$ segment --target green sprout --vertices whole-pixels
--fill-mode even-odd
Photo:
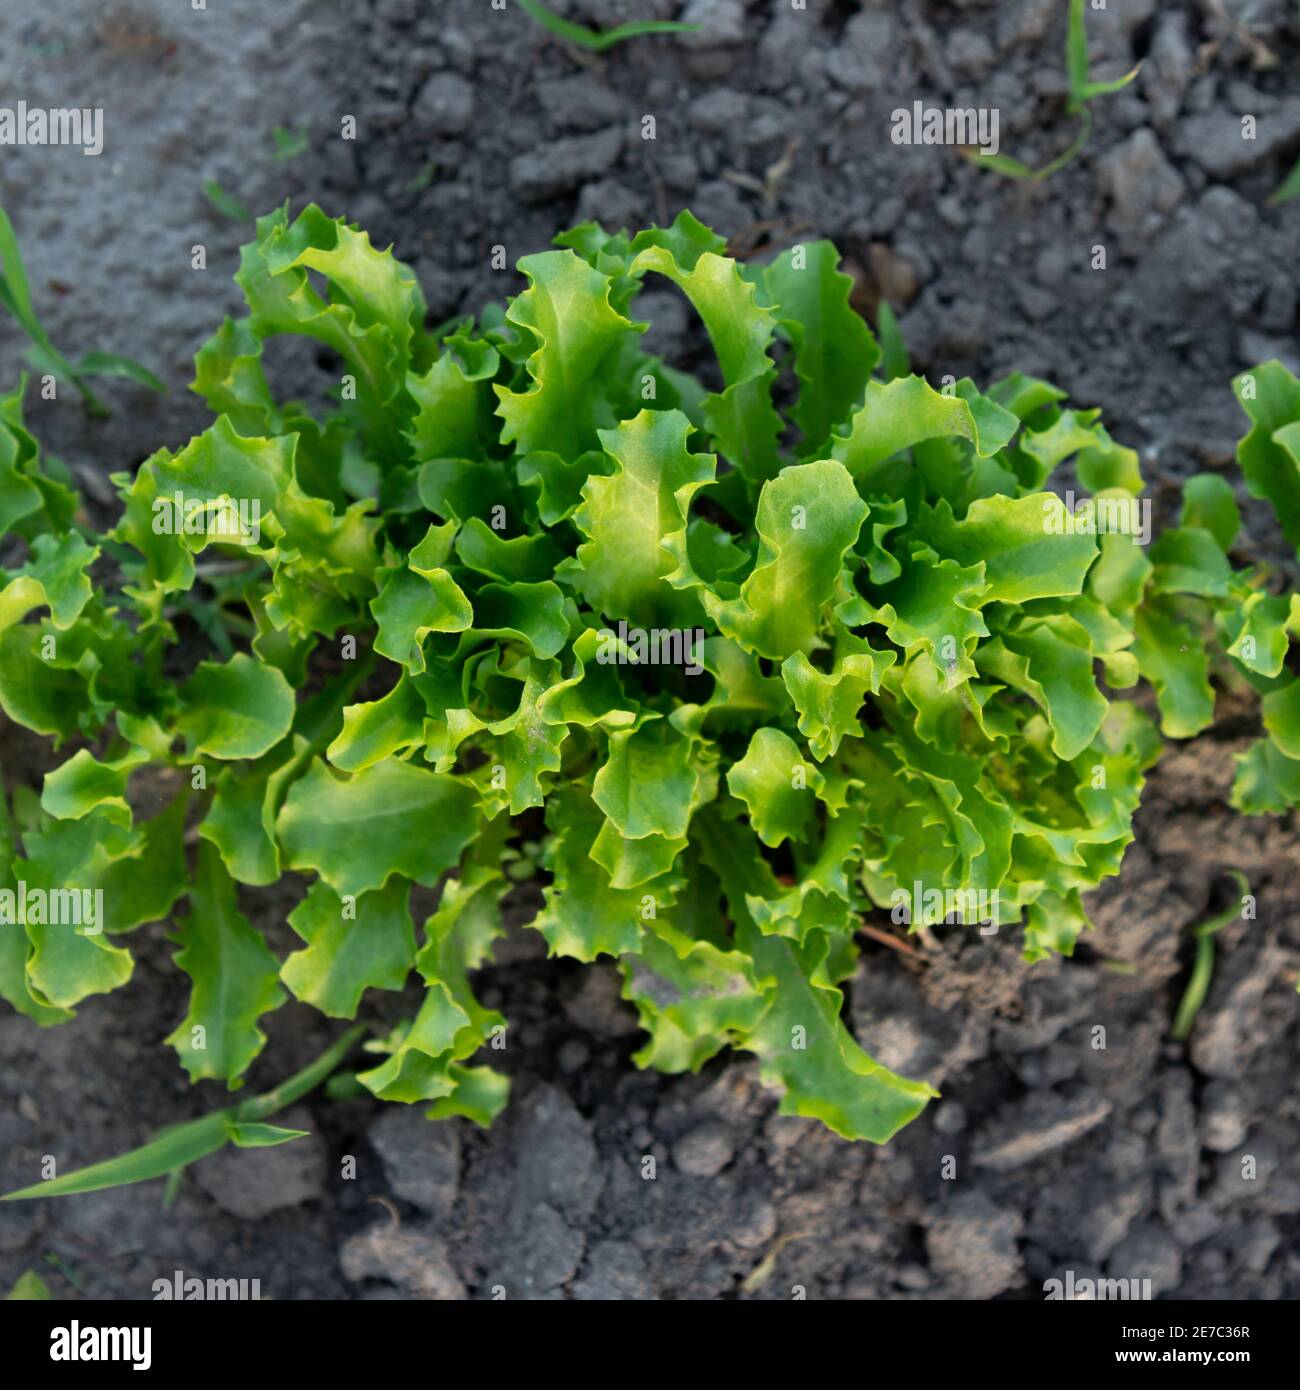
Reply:
[[[84,1279],[71,1264],[56,1251],[46,1251],[43,1255],[43,1259],[46,1265],[57,1272],[68,1284],[79,1293],[84,1294],[86,1290]],[[45,1282],[33,1273],[33,1278],[43,1286]]]
[[[1241,905],[1239,900],[1210,919],[1191,929],[1196,943],[1195,956],[1192,971],[1174,1020],[1171,1035],[1176,1041],[1185,1041],[1190,1035],[1195,1019],[1207,996],[1212,979],[1215,955],[1213,935],[1239,917]],[[1228,871],[1236,883],[1241,897],[1250,893],[1249,883],[1242,872],[1235,870]]]
[[[293,131],[281,126],[275,126],[272,133],[275,146],[275,150],[270,157],[274,162],[288,162],[298,157],[305,152],[308,146],[309,125],[305,122],[298,130]]]
[[[254,222],[254,216],[243,203],[223,188],[219,182],[213,179],[204,181],[203,191],[211,206],[222,216],[237,222]]]
[[[411,194],[419,193],[430,187],[437,175],[438,166],[435,161],[428,161],[421,168],[406,184],[405,191]]]
[[[26,357],[37,370],[71,382],[80,393],[92,414],[105,418],[112,412],[87,384],[86,377],[109,376],[129,379],[165,395],[167,388],[158,378],[133,359],[118,354],[95,351],[84,354],[75,365],[55,348],[34,309],[19,245],[11,221],[0,206],[0,305],[6,308],[32,342]]]
[[[1084,18],[1085,0],[1070,0],[1066,47],[1066,68],[1069,87],[1066,115],[1079,117],[1079,128],[1074,139],[1064,152],[1040,168],[1035,169],[1012,157],[1000,154],[986,155],[973,148],[963,149],[962,153],[972,162],[1018,180],[1039,181],[1046,179],[1073,161],[1084,149],[1091,134],[1092,118],[1090,103],[1098,97],[1121,90],[1132,82],[1141,67],[1140,63],[1121,77],[1104,81],[1092,81]]]
[[[558,37],[591,52],[603,52],[626,40],[650,34],[693,32],[700,26],[672,21],[633,21],[603,32],[563,19],[548,9],[537,0],[516,0],[522,10],[540,24]]]
[[[239,1148],[269,1147],[303,1137],[306,1132],[267,1124],[264,1120],[309,1093],[331,1074],[365,1031],[360,1026],[349,1029],[317,1060],[269,1092],[163,1131],[152,1141],[124,1155],[6,1194],[1,1200],[8,1201],[86,1193],[172,1175],[233,1142]]]

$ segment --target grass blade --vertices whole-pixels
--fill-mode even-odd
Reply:
[[[253,222],[253,215],[246,206],[226,190],[216,180],[210,179],[204,182],[203,191],[212,207],[221,215],[235,222]]]
[[[1017,180],[1032,181],[1041,177],[1040,173],[1017,159],[1000,153],[986,155],[980,152],[979,147],[962,147],[960,153],[973,165],[991,170]]]
[[[85,376],[96,375],[127,378],[165,395],[167,388],[160,380],[140,364],[122,355],[95,351],[85,354],[75,367],[53,344],[32,307],[29,285],[16,235],[5,210],[0,206],[0,304],[10,312],[31,341],[27,356],[36,370],[67,381],[78,390],[92,413],[106,418],[110,413],[106,405],[86,383]]]
[[[50,375],[73,385],[81,395],[91,413],[102,418],[107,418],[111,413],[105,403],[87,384],[70,361],[54,347],[38,324],[35,329],[28,328],[29,335],[33,341],[26,354],[27,360],[38,373]]]
[[[0,266],[6,291],[6,305],[25,327],[35,320],[30,299],[29,288],[19,247],[11,222],[4,209],[0,206]]]
[[[1064,152],[1042,167],[1036,170],[1009,156],[998,154],[988,156],[981,154],[978,147],[970,146],[959,147],[959,152],[973,164],[990,168],[995,172],[1020,180],[1039,181],[1048,178],[1073,161],[1086,146],[1092,127],[1092,119],[1090,109],[1085,105],[1079,109],[1080,127],[1074,139]]]
[[[1269,204],[1275,206],[1286,202],[1300,196],[1300,161],[1297,162],[1288,175],[1268,199]]]
[[[314,1089],[331,1074],[365,1031],[364,1027],[358,1025],[348,1030],[324,1053],[314,1062],[282,1083],[271,1091],[243,1102],[237,1109],[241,1121],[261,1120],[291,1104]]]
[[[598,46],[595,51],[603,51],[621,42],[640,36],[656,34],[694,32],[701,26],[673,21],[651,21],[629,22],[605,33],[597,35]]]
[[[1215,953],[1213,935],[1239,917],[1242,904],[1238,901],[1219,914],[1191,929],[1197,942],[1193,967],[1171,1030],[1171,1037],[1177,1041],[1184,1041],[1189,1037],[1196,1017],[1208,994],[1212,978]],[[1235,879],[1242,897],[1250,892],[1248,881],[1240,871],[1231,869],[1230,874]]]
[[[131,1152],[4,1195],[0,1200],[7,1201],[70,1195],[101,1190],[170,1175],[233,1142],[241,1147],[262,1147],[286,1142],[306,1133],[261,1123],[266,1116],[285,1107],[313,1089],[332,1072],[365,1030],[359,1026],[350,1029],[316,1061],[269,1092],[170,1129]]]
[[[98,351],[85,353],[76,365],[77,374],[88,376],[95,375],[129,379],[160,394],[167,394],[168,389],[162,381],[140,363],[124,355]]]
[[[537,0],[516,0],[522,10],[553,34],[591,52],[602,52],[623,41],[647,34],[692,32],[700,26],[672,21],[636,21],[624,24],[603,33],[565,19],[553,13]]]
[[[220,1149],[226,1144],[229,1111],[222,1110],[175,1128],[131,1152],[7,1194],[0,1200],[9,1201],[77,1194],[130,1184],[164,1176]]]
[[[1114,79],[1091,82],[1086,83],[1082,90],[1082,101],[1090,101],[1099,96],[1106,95],[1120,90],[1127,86],[1135,79],[1141,67],[1140,63],[1122,76]]]
[[[1072,114],[1087,99],[1084,93],[1088,83],[1089,59],[1084,14],[1085,0],[1070,0],[1066,47],[1066,65],[1070,96],[1070,109]]]

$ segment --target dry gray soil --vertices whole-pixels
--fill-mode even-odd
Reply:
[[[1230,462],[1242,425],[1227,380],[1268,355],[1296,363],[1300,202],[1274,209],[1265,200],[1300,153],[1300,18],[1283,0],[1114,0],[1087,18],[1101,75],[1144,64],[1132,88],[1102,100],[1086,154],[1050,181],[1022,185],[970,167],[945,148],[892,146],[888,113],[913,102],[999,108],[1003,151],[1041,164],[1070,142],[1063,106],[1064,0],[858,4],[842,0],[556,0],[569,17],[605,25],[634,16],[684,17],[702,25],[690,38],[642,38],[595,59],[557,43],[517,9],[477,0],[209,0],[205,12],[165,1],[9,0],[0,12],[2,99],[105,107],[106,151],[4,150],[0,194],[24,244],[34,295],[57,344],[139,356],[172,386],[166,399],[111,382],[112,421],[90,421],[71,399],[31,406],[32,424],[102,506],[106,476],[204,427],[202,407],[185,393],[191,354],[238,298],[230,278],[246,228],[214,211],[201,189],[212,178],[254,210],[310,198],[361,223],[416,266],[437,319],[519,289],[515,275],[488,268],[494,244],[514,261],[581,217],[634,226],[690,207],[749,254],[811,236],[831,236],[857,265],[864,295],[892,298],[918,369],[988,379],[1015,367],[1059,382],[1079,404],[1097,405],[1158,482]],[[1038,1298],[1052,1276],[1150,1278],[1156,1296],[1275,1299],[1300,1297],[1300,1002],[1295,818],[1236,819],[1225,798],[1250,719],[1229,707],[1208,735],[1170,751],[1151,778],[1125,871],[1092,900],[1097,927],[1071,960],[1024,966],[1013,940],[948,929],[915,960],[868,941],[848,1003],[863,1044],[891,1066],[938,1083],[945,1096],[888,1148],[844,1144],[812,1122],[779,1117],[750,1060],[733,1056],[683,1079],[636,1072],[637,1029],[607,970],[545,960],[533,933],[515,932],[482,984],[511,1020],[515,1100],[492,1132],[424,1122],[416,1110],[315,1097],[296,1116],[313,1137],[278,1149],[220,1155],[195,1167],[165,1210],[160,1184],[0,1210],[0,1287],[38,1267],[59,1296],[141,1298],[170,1273],[253,1278],[274,1298],[513,1297],[722,1298]],[[161,926],[136,935],[136,977],[55,1031],[0,1017],[0,1188],[31,1181],[43,1153],[69,1166],[109,1155],[221,1101],[214,1087],[190,1091],[163,1040],[184,1007]],[[1187,1048],[1167,1036],[1190,962],[1186,928],[1223,904],[1227,868],[1244,870],[1259,900],[1258,919],[1223,931],[1212,990]],[[277,1081],[328,1041],[320,1019],[291,1005],[272,1015],[253,1087]],[[701,353],[700,331],[674,299],[661,298],[662,349],[687,365]],[[37,782],[46,753],[2,730],[6,776]],[[1286,557],[1266,510],[1246,504],[1251,551]],[[281,944],[288,891],[244,904]],[[289,392],[311,389],[318,366],[304,353],[283,362]],[[21,342],[0,326],[0,382],[20,369]],[[302,153],[276,160],[274,127],[306,131]],[[342,115],[357,116],[358,140],[338,138]]]

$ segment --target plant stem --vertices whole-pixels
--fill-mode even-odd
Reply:
[[[312,1090],[330,1075],[366,1030],[364,1025],[356,1025],[345,1032],[331,1047],[312,1063],[271,1090],[251,1099],[236,1107],[240,1120],[260,1120],[286,1107]]]
[[[1196,941],[1196,950],[1192,971],[1175,1017],[1171,1032],[1172,1039],[1185,1042],[1192,1029],[1195,1019],[1207,996],[1212,979],[1215,955],[1213,935],[1240,915],[1241,906],[1239,901],[1214,917],[1191,929]],[[1249,894],[1249,883],[1241,872],[1235,869],[1228,872],[1236,881],[1242,895]]]

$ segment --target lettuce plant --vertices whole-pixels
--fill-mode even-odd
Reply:
[[[1299,685],[1283,668],[1300,609],[1227,559],[1240,522],[1229,487],[1212,475],[1188,484],[1180,522],[1153,543],[1137,456],[1050,384],[1018,373],[988,387],[888,373],[828,242],[792,248],[763,269],[737,264],[691,215],[631,237],[584,224],[518,264],[528,286],[506,306],[430,331],[416,278],[364,233],[313,208],[261,218],[236,277],[248,304],[200,349],[193,386],[216,417],[205,433],[116,477],[122,516],[106,535],[88,531],[69,489],[43,472],[16,393],[0,402],[0,524],[11,566],[0,578],[0,703],[8,717],[71,751],[35,793],[16,787],[0,843],[2,883],[26,920],[0,929],[0,995],[43,1026],[131,976],[130,931],[169,919],[190,995],[169,1041],[190,1076],[238,1087],[265,1043],[261,1019],[292,996],[335,1018],[355,1019],[368,991],[423,986],[415,1015],[371,1041],[357,1081],[377,1097],[489,1123],[508,1094],[491,1056],[509,1045],[508,1020],[476,999],[471,977],[491,956],[520,843],[541,840],[542,903],[531,923],[555,955],[615,961],[646,1036],[636,1062],[671,1072],[695,1070],[728,1046],[756,1054],[786,1113],[815,1117],[845,1138],[885,1142],[936,1093],[877,1064],[844,1026],[840,985],[855,970],[857,925],[878,908],[918,929],[945,918],[1018,935],[1028,959],[1069,952],[1087,922],[1083,895],[1119,870],[1144,781],[1165,737],[1188,738],[1212,721],[1216,682],[1260,689],[1267,735],[1243,761],[1236,796],[1243,809],[1279,811],[1300,801]],[[1247,477],[1300,540],[1296,463],[1300,385],[1274,362],[1237,382],[1255,424],[1241,451]],[[656,279],[674,284],[702,319],[716,359],[699,378],[646,353],[636,295]],[[277,398],[263,367],[266,342],[301,334],[337,356],[339,382],[328,410]],[[240,905],[287,874],[303,889],[287,920],[302,945],[280,960]],[[277,1141],[262,1097],[213,1118],[202,1143]],[[56,921],[48,905],[65,889],[82,891],[82,925]],[[412,915],[414,885],[443,891],[419,930]],[[1083,501],[1047,490],[1054,471],[1068,464]],[[1112,697],[1146,679],[1156,706]],[[167,1171],[170,1149],[123,1176]]]
[[[1243,594],[1229,578],[1229,602],[1217,594],[1217,633],[1238,670],[1259,695],[1264,733],[1239,761],[1232,805],[1247,813],[1285,813],[1300,804],[1300,682],[1287,667],[1288,638],[1300,635],[1300,595],[1270,594],[1258,586]],[[1237,456],[1250,493],[1270,503],[1287,539],[1300,554],[1300,382],[1283,364],[1272,360],[1238,377],[1232,385],[1238,401],[1251,420],[1251,430],[1239,444]],[[1230,516],[1225,504],[1219,539],[1229,539]]]

